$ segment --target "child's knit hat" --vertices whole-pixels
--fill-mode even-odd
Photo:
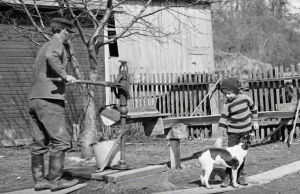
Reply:
[[[238,94],[240,90],[241,84],[237,78],[233,77],[229,77],[229,78],[224,79],[222,83],[221,82],[220,90],[223,92],[222,90],[225,89],[234,93],[234,94]]]

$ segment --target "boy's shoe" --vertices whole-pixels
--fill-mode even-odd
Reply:
[[[238,180],[238,184],[245,186],[249,185],[248,184],[248,183],[244,177],[240,176]]]
[[[230,178],[228,174],[226,174],[221,184],[221,187],[228,187],[230,184]]]

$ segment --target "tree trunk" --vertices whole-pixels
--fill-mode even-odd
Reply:
[[[277,19],[280,19],[278,20],[282,19],[283,15],[283,8],[285,4],[284,0],[278,0],[277,3],[278,8],[277,6],[277,11],[276,15]]]
[[[97,135],[96,118],[95,97],[95,86],[93,85],[89,85],[88,87],[87,100],[85,105],[86,109],[84,119],[84,128],[82,140],[82,147],[81,154],[82,158],[89,159],[93,157],[93,150],[91,146],[89,145],[92,143],[97,142]],[[97,62],[97,56],[96,56],[94,43],[89,42],[88,47],[88,51],[91,70],[89,73],[89,79],[92,81],[97,81],[99,77],[98,71],[97,68],[98,63]]]
[[[97,136],[96,119],[95,100],[94,102],[95,97],[94,92],[94,86],[90,87],[90,85],[88,91],[89,93],[87,99],[85,102],[85,107],[86,107],[83,125],[83,129],[82,144],[81,157],[87,159],[91,159],[93,156],[93,151],[91,146],[89,145],[92,143],[97,142]],[[97,70],[96,72],[90,71],[90,80],[95,81],[96,79],[92,78],[98,76]]]

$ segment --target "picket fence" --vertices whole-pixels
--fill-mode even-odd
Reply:
[[[225,78],[231,76],[235,76],[239,78],[244,86],[249,88],[248,96],[249,94],[256,104],[259,111],[276,111],[276,104],[285,103],[290,102],[286,94],[287,84],[292,85],[297,88],[300,86],[300,65],[295,66],[291,65],[290,67],[276,66],[271,69],[254,68],[250,70],[242,72],[238,70],[236,71],[197,72],[193,74],[191,73],[169,73],[155,74],[147,73],[139,75],[139,79],[132,79],[131,82],[130,92],[131,98],[127,104],[131,107],[141,107],[154,106],[162,113],[170,113],[172,117],[178,117],[191,116],[219,114],[222,108],[224,100],[222,93],[218,89],[211,97],[206,99],[202,105],[197,109],[196,113],[192,115],[201,101],[206,96],[210,89],[220,77]],[[276,128],[280,119],[260,121],[260,130],[256,131],[256,138],[263,138],[272,132]],[[207,138],[211,136],[212,126],[198,126],[196,127],[190,127],[190,133],[193,138]],[[279,140],[286,137],[290,126],[278,131],[272,138]],[[119,103],[114,94],[110,95],[110,104]],[[112,75],[110,80],[115,80],[118,75]],[[299,125],[296,129],[296,134],[299,134]],[[130,77],[137,77],[135,74]]]

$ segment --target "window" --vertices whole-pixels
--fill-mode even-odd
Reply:
[[[115,20],[113,15],[112,15],[108,23],[108,38],[110,38],[116,35]],[[119,55],[117,41],[116,41],[112,43],[109,43],[109,49],[110,57],[119,57]]]

